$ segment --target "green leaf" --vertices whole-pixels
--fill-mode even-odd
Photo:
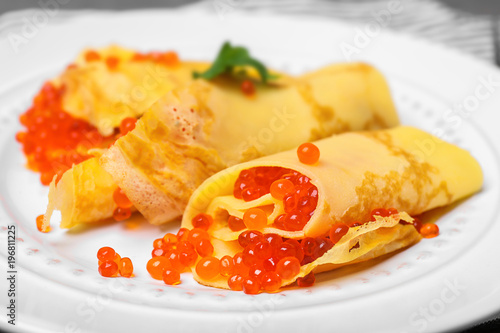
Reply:
[[[232,74],[235,66],[246,66],[253,67],[258,72],[261,79],[264,83],[271,79],[275,79],[279,76],[270,74],[265,66],[259,61],[251,57],[248,50],[246,48],[238,46],[233,47],[229,42],[225,42],[219,52],[211,67],[202,73],[197,72],[193,72],[193,78],[203,78],[207,80],[210,80],[224,73]]]

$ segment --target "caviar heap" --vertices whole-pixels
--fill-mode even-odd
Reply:
[[[40,173],[40,180],[43,185],[49,185],[56,174],[58,180],[73,164],[77,164],[91,157],[87,151],[92,148],[106,148],[118,138],[134,128],[136,120],[135,118],[124,118],[114,134],[106,137],[102,136],[96,128],[84,120],[75,118],[65,111],[62,103],[65,92],[65,85],[57,86],[50,82],[46,82],[33,100],[33,105],[18,118],[26,130],[16,133],[16,140],[23,145],[23,151],[27,158],[29,169]],[[180,62],[176,52],[161,52],[135,53],[128,61],[142,62],[148,61],[167,66],[175,66]],[[90,50],[85,53],[84,58],[87,63],[100,61],[104,62],[110,71],[118,70],[121,59],[114,56],[104,56],[94,50]],[[67,67],[69,71],[78,65],[72,64]]]
[[[98,268],[99,273],[104,277],[116,277],[119,275],[125,277],[133,277],[133,265],[131,259],[127,257],[122,258],[113,248],[109,247],[103,247],[98,250],[97,254],[98,262],[99,267]]]

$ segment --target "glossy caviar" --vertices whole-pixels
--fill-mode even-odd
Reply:
[[[101,276],[106,277],[117,277],[118,275],[129,278],[133,276],[133,265],[131,259],[127,257],[122,258],[113,248],[109,247],[103,247],[98,250],[97,254],[98,264],[98,270]]]

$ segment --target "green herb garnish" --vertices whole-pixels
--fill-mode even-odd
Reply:
[[[277,75],[272,75],[260,61],[251,57],[248,50],[246,48],[237,46],[233,47],[229,42],[225,42],[219,52],[211,67],[202,73],[197,72],[193,72],[193,78],[203,78],[207,80],[210,80],[224,73],[232,74],[235,66],[247,66],[255,68],[259,74],[263,83],[267,83],[268,80],[277,78]]]

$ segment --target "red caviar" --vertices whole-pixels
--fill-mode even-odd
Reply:
[[[130,208],[124,208],[118,207],[114,210],[113,215],[114,220],[118,221],[122,221],[128,219],[131,215],[132,213]]]
[[[289,193],[293,191],[295,186],[294,185],[290,180],[286,179],[278,179],[271,184],[270,191],[271,195],[275,198],[279,200],[283,200],[284,196]]]
[[[279,261],[276,267],[276,271],[280,276],[283,279],[287,280],[292,278],[297,275],[300,271],[300,263],[296,257],[285,257]]]
[[[297,155],[299,159],[300,162],[304,164],[312,165],[318,162],[320,156],[320,152],[318,147],[315,145],[311,143],[305,143],[301,145],[300,145],[297,150]]]
[[[62,100],[65,90],[65,86],[57,87],[52,83],[46,82],[33,100],[33,105],[19,117],[21,124],[26,127],[25,131],[17,133],[16,140],[22,144],[24,153],[28,159],[28,168],[41,173],[40,179],[43,185],[48,185],[56,174],[58,181],[63,173],[70,168],[73,164],[77,164],[91,157],[87,152],[89,148],[104,148],[114,141],[113,136],[103,137],[94,126],[83,120],[75,118],[64,111]],[[93,59],[96,56],[89,52],[87,56]]]
[[[303,277],[297,279],[297,285],[301,287],[309,287],[313,285],[314,285],[316,278],[315,280],[315,276],[313,272],[310,272],[310,273]]]
[[[210,215],[201,213],[192,218],[192,224],[194,228],[199,228],[204,230],[208,230],[210,226],[213,222],[213,218]]]
[[[259,208],[250,208],[245,212],[243,217],[243,221],[245,225],[248,229],[261,229],[267,226],[267,216],[265,212],[261,209]]]
[[[110,247],[103,247],[98,250],[97,255],[98,260],[102,262],[107,261],[113,261],[115,258],[116,253],[114,249]]]
[[[221,276],[227,277],[232,276],[235,270],[234,265],[233,258],[227,255],[223,256],[220,260],[219,272]]]
[[[170,51],[165,52],[157,52],[141,53],[137,53],[133,56],[132,61],[152,61],[159,64],[170,67],[178,65],[180,62],[179,58],[176,52]]]
[[[117,187],[113,193],[113,199],[117,206],[121,208],[131,208],[133,205],[121,188]]]
[[[433,238],[439,235],[439,228],[436,224],[430,223],[424,223],[420,229],[419,231],[421,235],[425,238]]]
[[[133,273],[133,265],[131,259],[127,257],[123,257],[125,258],[121,258],[119,262],[119,271],[121,276],[126,277],[131,277]]]
[[[247,277],[243,279],[242,287],[245,294],[258,294],[261,288],[261,285],[257,278],[249,277]]]
[[[117,67],[120,61],[121,60],[117,57],[113,56],[108,56],[105,60],[106,65],[109,70],[115,70]]]
[[[117,273],[119,269],[118,265],[114,261],[110,260],[107,260],[100,264],[98,270],[100,274],[104,277],[111,277],[116,276]]]
[[[228,221],[228,227],[233,231],[240,231],[246,228],[246,227],[242,219],[233,216],[229,216]]]
[[[126,135],[126,134],[134,129],[136,125],[137,119],[132,117],[125,117],[121,122],[119,128],[121,136],[122,135]]]
[[[99,53],[94,50],[90,50],[86,52],[84,56],[86,61],[88,62],[97,61],[101,59],[101,57]]]
[[[248,96],[251,96],[255,94],[255,87],[254,83],[250,80],[244,80],[241,84],[241,90],[243,93],[244,94]]]
[[[196,250],[198,254],[202,257],[207,257],[212,255],[214,251],[214,248],[210,241],[211,240],[203,239],[196,245]]]
[[[171,265],[170,261],[165,257],[163,256],[159,256],[157,257],[151,258],[148,262],[146,267],[149,273],[154,279],[158,280],[162,280],[163,278],[163,273],[166,269],[170,269],[172,265]]]
[[[36,221],[37,229],[41,232],[46,233],[50,231],[51,230],[50,225],[46,224],[45,221],[45,217],[42,213],[42,215],[37,216]]]
[[[262,289],[268,292],[273,292],[277,291],[281,287],[282,281],[282,280],[278,273],[271,271],[269,271],[264,273],[261,279],[261,285]]]
[[[165,284],[170,285],[175,285],[180,283],[180,273],[177,271],[173,269],[168,268],[164,270],[162,278]]]
[[[242,291],[243,289],[243,278],[241,275],[235,274],[236,275],[232,275],[228,280],[228,285],[231,290],[238,291]]]
[[[208,280],[210,280],[214,278],[218,275],[219,275],[219,259],[218,259],[214,257],[207,257],[201,259],[196,266],[196,272],[200,278]]]
[[[342,223],[337,223],[332,226],[329,233],[330,239],[335,245],[349,230],[349,228],[346,224]]]

